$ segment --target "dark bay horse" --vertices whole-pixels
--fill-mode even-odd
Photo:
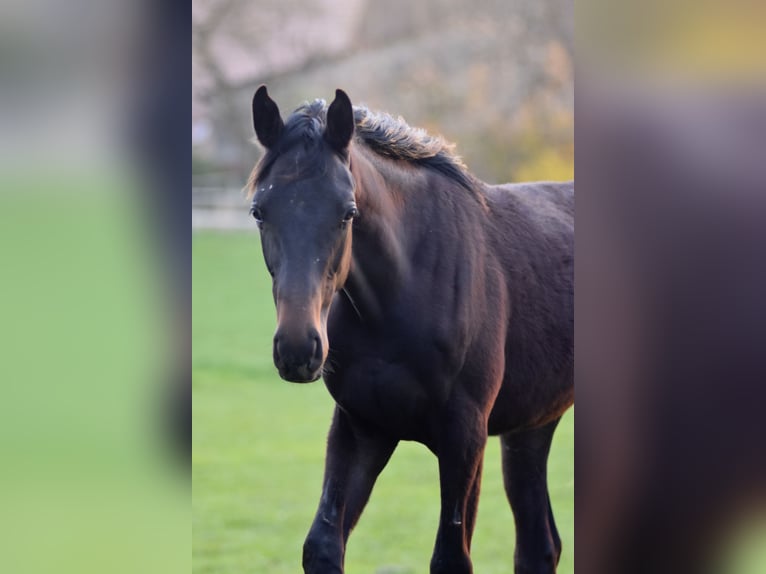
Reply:
[[[301,106],[285,121],[263,85],[252,99],[255,133],[267,151],[251,175],[252,213],[260,230],[264,259],[271,275],[278,322],[273,348],[274,362],[283,380],[308,383],[322,376],[336,406],[329,434],[323,488],[319,507],[303,548],[303,568],[307,574],[342,574],[346,542],[367,501],[376,480],[400,440],[420,441],[438,457],[441,495],[440,522],[430,569],[432,574],[472,573],[470,549],[478,502],[484,450],[488,435],[500,435],[505,488],[516,522],[515,573],[554,573],[562,549],[548,496],[546,466],[553,433],[562,414],[573,402],[573,183],[538,183],[490,186],[471,176],[446,143],[387,115],[354,106],[341,89],[328,107],[322,100]]]

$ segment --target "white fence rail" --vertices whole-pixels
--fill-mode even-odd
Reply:
[[[244,192],[240,189],[215,187],[192,187],[192,230],[210,229],[223,230],[243,230],[256,231],[256,225],[249,215],[249,203]]]

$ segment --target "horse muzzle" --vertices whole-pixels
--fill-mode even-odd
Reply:
[[[275,365],[281,378],[289,382],[304,383],[313,382],[320,378],[324,357],[322,339],[318,332],[312,327],[304,338],[295,339],[278,330],[274,338],[273,352]]]

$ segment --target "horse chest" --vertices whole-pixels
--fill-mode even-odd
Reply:
[[[325,375],[325,383],[330,393],[341,408],[356,417],[397,439],[427,441],[429,434],[428,424],[429,406],[434,403],[429,398],[427,386],[422,383],[407,365],[372,357],[359,359],[337,371]]]

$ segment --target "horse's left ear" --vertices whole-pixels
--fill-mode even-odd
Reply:
[[[327,122],[325,133],[325,138],[330,145],[338,151],[342,151],[346,149],[350,143],[354,130],[354,118],[352,105],[350,99],[343,90],[337,89],[334,100],[330,105],[327,112]]]

